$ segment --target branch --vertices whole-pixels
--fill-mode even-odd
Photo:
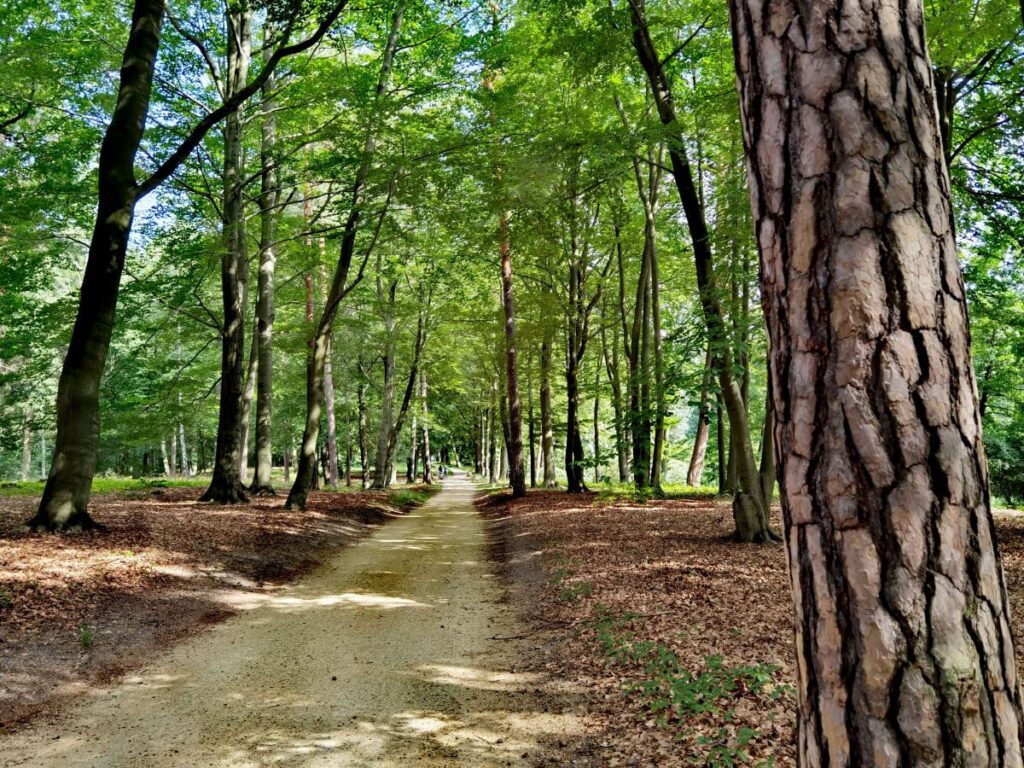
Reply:
[[[208,132],[222,120],[235,111],[256,92],[261,89],[263,84],[268,80],[282,59],[301,53],[316,45],[323,37],[347,6],[348,0],[340,0],[320,24],[312,35],[297,43],[279,48],[274,52],[256,78],[204,118],[195,126],[189,135],[152,175],[137,187],[136,201],[140,200],[154,190],[164,181],[169,178],[200,143]]]

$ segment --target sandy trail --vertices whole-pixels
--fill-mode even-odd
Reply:
[[[450,477],[442,491],[416,512],[390,523],[301,582],[246,605],[238,615],[169,651],[149,666],[112,687],[95,691],[73,706],[0,743],[0,765],[73,768],[309,766],[516,766],[547,737],[566,738],[580,727],[570,716],[545,713],[543,700],[551,701],[549,682],[512,671],[523,645],[494,639],[523,631],[500,603],[500,589],[487,565],[484,526],[471,504],[473,488],[463,477]]]

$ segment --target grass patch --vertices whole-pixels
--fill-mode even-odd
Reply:
[[[410,507],[422,505],[437,491],[429,490],[407,489],[409,490],[397,490],[391,492],[391,499],[397,506],[404,507]]]
[[[614,503],[623,500],[641,504],[653,499],[704,499],[713,498],[717,493],[717,486],[699,486],[695,487],[679,484],[664,484],[660,493],[651,488],[639,489],[628,483],[605,483],[597,488],[598,502],[603,503]]]
[[[160,488],[185,487],[196,487],[205,488],[210,482],[208,477],[180,478],[165,478],[161,477],[145,478],[95,477],[92,483],[92,494],[98,494],[146,490]],[[0,496],[42,496],[46,481],[33,481],[31,482],[8,482],[0,483]]]
[[[89,650],[93,646],[95,639],[95,635],[93,629],[87,625],[83,624],[79,626],[78,633],[79,642],[83,649]]]

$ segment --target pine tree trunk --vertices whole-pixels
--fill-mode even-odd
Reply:
[[[35,530],[77,530],[96,527],[87,510],[99,449],[99,388],[112,334],[120,281],[135,210],[137,187],[134,173],[135,157],[143,137],[164,13],[164,0],[136,0],[123,58],[115,106],[100,149],[98,169],[98,204],[74,327],[59,379],[56,405],[57,433],[51,468],[37,513],[26,525]]]
[[[771,344],[769,357],[783,515],[794,597],[800,692],[798,750],[802,766],[1022,766],[1022,711],[1005,584],[996,545],[970,347],[965,294],[953,237],[949,187],[926,48],[921,0],[766,5],[752,0],[730,0],[754,218],[761,257],[761,285]]]
[[[245,374],[245,317],[248,270],[243,161],[243,116],[236,110],[226,119],[224,129],[224,161],[223,246],[221,266],[223,317],[220,397],[216,450],[211,484],[200,500],[224,504],[242,503],[247,500],[241,476]],[[245,4],[231,4],[227,16],[227,67],[224,79],[225,99],[229,99],[244,87],[247,80],[251,56],[251,11]]]

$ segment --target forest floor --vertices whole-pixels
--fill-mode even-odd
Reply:
[[[312,493],[307,513],[287,512],[281,497],[256,499],[247,506],[221,507],[198,503],[202,487],[147,488],[95,495],[90,510],[106,531],[69,536],[38,535],[19,531],[39,500],[28,496],[0,496],[0,735],[17,729],[33,716],[138,667],[165,647],[235,613],[239,603],[274,590],[310,571],[339,549],[369,534],[381,524],[427,499],[420,485],[390,492]]]
[[[415,511],[392,520],[293,584],[273,588],[237,587],[230,603],[238,614],[181,641],[120,680],[94,687],[58,711],[44,713],[27,726],[0,738],[0,768],[255,768],[269,765],[299,768],[471,766],[478,768],[532,764],[553,765],[548,756],[575,741],[584,729],[574,716],[577,697],[570,687],[521,667],[534,651],[526,629],[508,606],[488,554],[486,527],[472,502],[477,489],[463,477],[451,477],[440,492]],[[229,527],[260,527],[274,510],[259,507],[234,520]],[[214,551],[224,543],[211,530],[195,529],[186,537],[208,541]],[[189,507],[197,527],[218,509]],[[300,535],[299,521],[282,519],[283,536]],[[333,514],[320,512],[320,527],[335,526]],[[98,635],[90,654],[114,640]],[[308,542],[322,539],[324,531],[312,530]],[[358,527],[342,514],[336,524]],[[62,552],[78,559],[89,552]]]
[[[532,624],[532,671],[562,678],[566,684],[585,692],[580,717],[588,724],[586,737],[567,745],[560,758],[564,764],[595,766],[795,766],[795,664],[789,579],[782,545],[755,546],[733,543],[729,500],[696,499],[636,501],[607,494],[568,495],[557,491],[531,491],[526,499],[514,502],[505,491],[478,498],[477,505],[489,521],[494,556],[504,563],[503,574],[512,606]],[[998,513],[997,528],[1011,602],[1019,665],[1024,664],[1024,515]]]

